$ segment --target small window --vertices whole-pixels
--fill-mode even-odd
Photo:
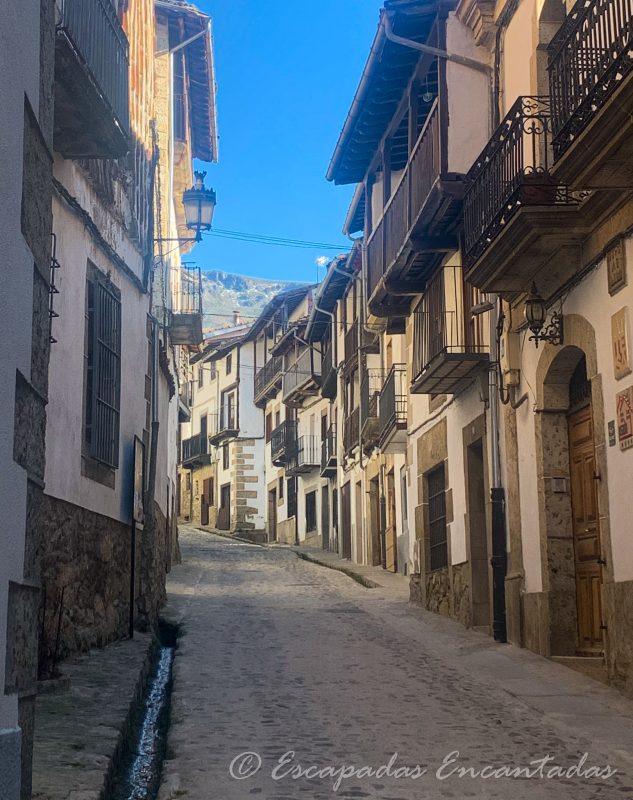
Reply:
[[[445,484],[445,468],[443,464],[426,476],[428,499],[429,536],[430,554],[430,567],[431,571],[447,567],[448,563],[447,538]]]
[[[231,353],[227,355],[226,360],[226,375],[230,375],[232,372],[232,353]]]
[[[284,498],[284,478],[279,478],[278,481],[278,496],[279,500],[283,500]]]
[[[186,489],[189,493],[191,490],[191,472],[187,472],[186,475]]]
[[[280,410],[277,410],[275,413],[275,427],[277,427],[279,426],[281,422],[280,415]]]
[[[228,444],[224,444],[222,448],[222,455],[223,469],[226,470],[228,469],[230,464],[229,459],[229,448]]]
[[[199,389],[203,388],[204,382],[204,372],[203,367],[199,367],[198,370],[198,387]]]
[[[305,497],[306,503],[306,532],[311,532],[316,531],[317,527],[316,498],[316,491],[307,493]]]

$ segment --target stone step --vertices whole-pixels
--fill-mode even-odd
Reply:
[[[608,676],[604,659],[602,656],[551,656],[549,660],[575,670],[593,679],[608,685]]]

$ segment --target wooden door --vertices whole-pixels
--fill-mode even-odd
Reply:
[[[385,539],[386,557],[386,561],[385,568],[390,571],[397,572],[397,542],[396,519],[395,492],[395,487],[394,472],[390,471],[387,475],[387,526]]]
[[[342,506],[341,510],[342,514],[341,523],[341,557],[351,559],[351,502],[350,483],[348,482],[341,487],[341,502]]]
[[[321,509],[322,515],[322,550],[329,550],[330,530],[329,494],[329,487],[326,485],[322,487]]]
[[[358,481],[355,488],[355,507],[356,547],[356,561],[360,564],[365,563],[365,557],[363,543],[363,502],[362,483]]]
[[[591,407],[587,406],[569,416],[569,433],[571,490],[578,626],[578,649],[580,654],[600,654],[603,650],[601,590],[602,586],[601,549],[598,510],[597,506],[595,453]]]
[[[269,541],[273,542],[277,541],[277,493],[275,489],[268,492],[268,537]]]
[[[217,527],[222,530],[230,530],[230,516],[231,494],[231,489],[230,484],[225,484],[220,489],[220,506],[218,512],[218,516]]]
[[[376,477],[370,480],[370,535],[368,539],[371,544],[371,551],[369,559],[369,563],[374,566],[381,566],[382,562],[380,522],[380,501],[379,478]]]
[[[204,479],[201,498],[201,525],[209,525],[209,507],[211,503],[211,479]]]

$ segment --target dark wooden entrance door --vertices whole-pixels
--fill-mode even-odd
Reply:
[[[276,489],[268,492],[268,537],[269,541],[273,542],[277,541],[277,494]]]
[[[330,534],[330,522],[329,499],[329,487],[326,485],[322,487],[321,509],[322,515],[321,525],[322,529],[322,549],[327,550],[329,549]]]
[[[371,531],[368,539],[371,544],[371,550],[369,563],[374,566],[381,566],[382,562],[380,522],[380,497],[379,478],[376,477],[370,480],[370,525]]]
[[[201,498],[201,525],[209,525],[209,507],[212,503],[211,496],[212,491],[211,489],[212,479],[205,479],[203,482],[203,486]]]
[[[600,654],[603,650],[601,589],[602,585],[601,550],[598,509],[597,505],[595,452],[591,406],[587,406],[569,415],[569,430],[571,490],[578,626],[578,654]]]
[[[230,484],[226,484],[220,487],[220,506],[218,510],[218,515],[217,528],[223,530],[230,530],[230,517],[231,495],[231,488]]]
[[[385,544],[386,550],[386,561],[385,568],[390,571],[397,572],[397,541],[396,518],[395,491],[395,485],[394,472],[390,471],[387,475],[387,519],[386,540]]]
[[[348,482],[341,487],[341,510],[342,514],[341,525],[341,557],[351,559],[351,502],[350,483]]]
[[[490,558],[486,520],[486,499],[483,440],[479,440],[467,448],[468,500],[468,516],[469,524],[472,597],[472,626],[491,626],[490,591]]]

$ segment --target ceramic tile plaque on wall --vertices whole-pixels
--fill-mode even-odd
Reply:
[[[618,423],[618,437],[621,451],[633,447],[633,386],[616,394],[617,425]]]
[[[612,345],[614,369],[614,374],[616,379],[620,379],[631,373],[629,340],[628,333],[628,308],[624,307],[614,314],[611,319]]]
[[[626,260],[625,245],[622,239],[612,248],[607,253],[606,258],[607,262],[608,290],[610,295],[614,294],[626,285],[627,281],[626,268]]]

